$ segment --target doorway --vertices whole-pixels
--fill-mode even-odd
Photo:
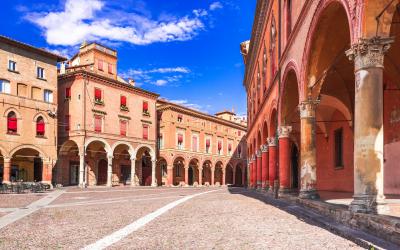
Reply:
[[[79,162],[70,161],[70,185],[78,185],[79,181]]]
[[[42,182],[42,176],[43,166],[41,158],[34,158],[34,181],[40,182],[41,180]]]
[[[97,185],[105,185],[107,182],[107,161],[103,159],[99,161],[98,166],[98,176]]]
[[[291,161],[292,179],[292,189],[298,189],[299,187],[299,152],[297,147],[294,143],[292,147],[291,157]]]
[[[189,181],[188,182],[190,183],[188,183],[191,187],[193,184],[194,176],[194,172],[192,167],[189,167],[188,174]]]

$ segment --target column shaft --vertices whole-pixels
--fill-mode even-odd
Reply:
[[[188,186],[189,184],[189,167],[187,167],[183,168],[185,169],[185,185]]]
[[[257,168],[256,172],[257,176],[257,181],[256,186],[257,188],[261,188],[262,184],[262,160],[261,158],[262,154],[260,150],[259,149],[256,156],[257,158]]]
[[[290,188],[290,142],[289,135],[292,129],[290,126],[281,126],[279,129],[279,172],[280,188],[280,192],[284,192],[289,190]]]
[[[112,174],[113,160],[113,156],[108,156],[107,159],[108,159],[107,170],[107,187],[112,187]]]
[[[262,165],[262,188],[268,188],[269,186],[269,161],[268,157],[269,157],[268,147],[267,145],[263,145],[262,150],[262,155],[261,159]]]
[[[172,186],[174,185],[173,180],[173,166],[169,167],[171,166],[167,166],[167,181],[168,179],[167,184],[168,186]]]
[[[136,158],[131,158],[131,186],[137,186],[136,175]]]
[[[3,183],[10,183],[11,167],[11,158],[4,158],[3,176]]]
[[[157,186],[156,171],[156,160],[152,160],[152,175],[151,186],[155,187]]]
[[[199,186],[202,186],[203,185],[203,181],[202,179],[203,175],[202,177],[203,173],[203,168],[199,168]]]
[[[81,187],[85,187],[84,176],[85,157],[85,153],[83,153],[79,155],[80,162],[79,169],[79,186]]]
[[[211,170],[211,181],[210,185],[213,185],[211,186],[215,185],[215,167],[212,167]]]
[[[274,137],[270,137],[272,138],[268,138],[269,150],[269,187],[272,192],[274,188],[274,181],[276,180],[277,166],[277,151],[276,138]]]

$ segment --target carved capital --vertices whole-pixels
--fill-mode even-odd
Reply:
[[[277,146],[277,142],[275,137],[269,137],[267,140],[268,146],[271,147],[275,147]]]
[[[316,109],[317,105],[321,102],[318,100],[314,100],[310,98],[308,100],[304,101],[299,104],[300,118],[303,119],[311,118],[315,118],[316,113]]]
[[[259,158],[262,156],[261,150],[257,150],[256,153],[256,157]]]
[[[250,160],[255,161],[256,159],[256,155],[252,155],[252,159]]]
[[[375,67],[383,68],[384,56],[389,49],[391,45],[394,41],[394,37],[381,38],[383,37],[374,37],[372,38],[360,38],[358,43],[353,44],[350,49],[346,51],[346,56],[350,59],[348,60],[354,61],[355,65],[355,71],[372,67],[377,68]]]
[[[279,138],[287,138],[289,137],[291,132],[292,132],[292,127],[290,126],[280,126],[278,129]]]
[[[268,152],[268,145],[265,144],[261,146],[261,152],[264,153]]]

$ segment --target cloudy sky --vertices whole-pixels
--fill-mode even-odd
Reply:
[[[75,54],[83,40],[96,41],[116,49],[118,53],[118,74],[125,78],[134,78],[140,87],[158,93],[166,99],[212,114],[225,109],[234,109],[239,114],[246,114],[245,91],[242,84],[244,67],[238,44],[250,37],[256,0],[86,0],[2,0],[0,11],[3,17],[0,33],[18,40],[68,56]]]

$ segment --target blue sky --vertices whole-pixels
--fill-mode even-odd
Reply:
[[[242,84],[244,69],[243,61],[239,49],[239,43],[250,38],[256,0],[81,0],[2,0],[0,12],[3,17],[0,33],[27,43],[69,56],[74,54],[83,40],[99,42],[116,49],[118,53],[118,73],[126,78],[131,77],[143,88],[158,93],[166,99],[212,114],[225,109],[234,109],[240,115],[246,115],[246,100],[245,91]]]

